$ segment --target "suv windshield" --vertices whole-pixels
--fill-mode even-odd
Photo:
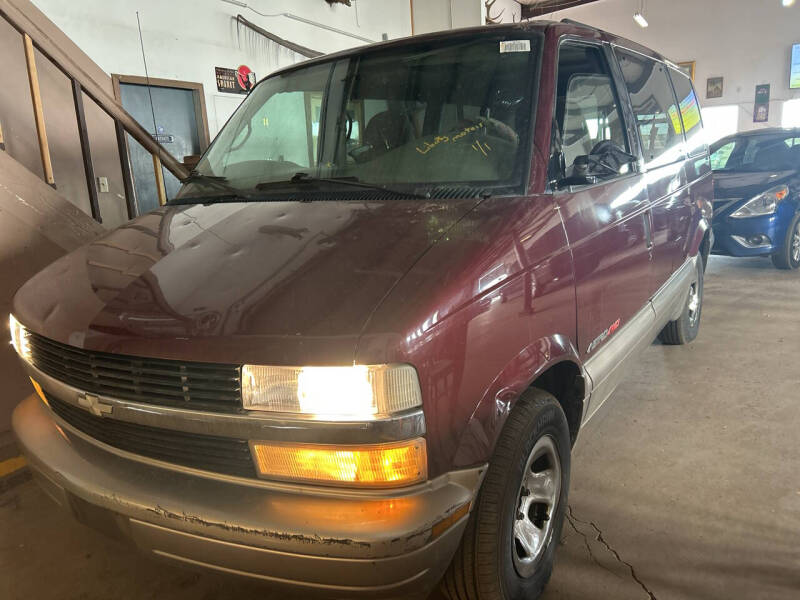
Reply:
[[[390,48],[380,48],[299,68],[265,79],[250,93],[197,166],[194,177],[182,189],[176,200],[202,198],[260,191],[291,186],[300,191],[309,184],[335,187],[358,183],[420,193],[444,186],[492,188],[518,188],[527,172],[535,74],[539,57],[539,35],[527,32],[522,36],[488,35],[452,38]]]

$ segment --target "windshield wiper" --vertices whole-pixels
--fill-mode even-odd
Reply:
[[[356,177],[344,177],[326,178],[316,177],[304,172],[296,172],[289,180],[283,181],[273,181],[263,182],[256,185],[255,189],[261,191],[276,187],[284,186],[288,184],[305,184],[322,183],[337,184],[362,188],[386,192],[403,198],[422,199],[427,199],[427,196],[422,195],[415,193],[391,188],[384,185],[362,182]]]
[[[215,176],[207,175],[192,171],[189,176],[180,181],[184,184],[189,184],[194,183],[203,184],[226,193],[220,196],[188,196],[174,199],[167,203],[170,205],[203,203],[208,204],[218,202],[236,200],[252,200],[251,196],[227,183],[227,178],[220,176]]]

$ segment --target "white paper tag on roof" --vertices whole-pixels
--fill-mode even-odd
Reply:
[[[499,42],[499,47],[500,53],[517,52],[530,52],[530,40],[513,40],[509,41],[503,41]]]

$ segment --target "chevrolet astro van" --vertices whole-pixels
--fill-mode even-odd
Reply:
[[[534,21],[421,36],[345,51],[285,68],[260,81],[228,122],[173,200],[53,263],[17,291],[10,320],[12,340],[36,392],[16,408],[12,424],[37,480],[54,500],[78,519],[166,560],[255,578],[311,596],[425,597],[438,585],[451,600],[537,598],[550,576],[568,502],[571,449],[581,428],[612,393],[639,353],[658,335],[665,344],[687,344],[699,333],[712,197],[709,158],[696,94],[688,77],[655,52],[585,25]]]

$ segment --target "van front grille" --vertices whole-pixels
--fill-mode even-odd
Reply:
[[[237,365],[188,362],[138,357],[85,350],[57,342],[31,332],[29,340],[33,365],[44,373],[80,390],[99,395],[151,404],[217,412],[236,412],[241,410],[241,371]]]
[[[91,437],[112,447],[146,457],[178,465],[235,476],[255,478],[256,475],[247,440],[188,433],[124,422],[110,418],[95,416],[82,409],[62,401],[45,391],[48,403],[54,413],[74,428]]]

